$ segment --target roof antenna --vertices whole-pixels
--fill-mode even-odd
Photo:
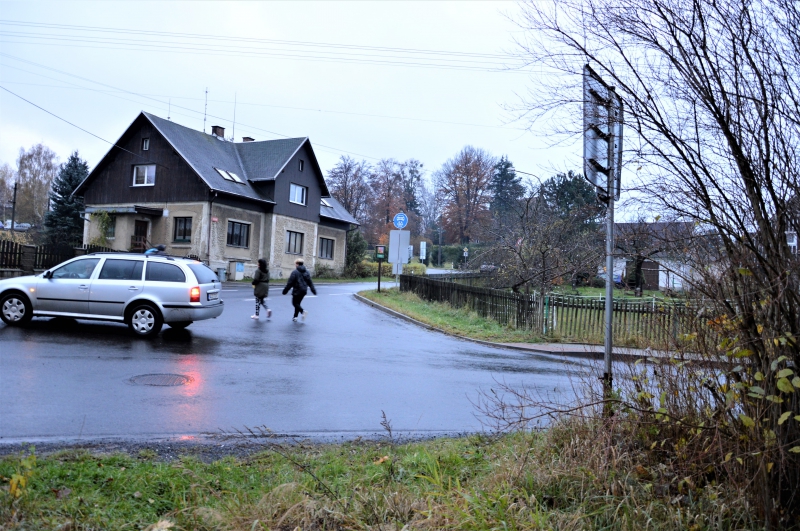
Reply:
[[[171,98],[169,99],[168,108],[168,120],[171,120],[171,116],[170,118],[171,112]]]
[[[208,90],[206,86],[205,93],[205,99],[204,118],[204,134],[206,130],[206,125],[207,105],[207,100]]]
[[[235,92],[234,106],[233,119],[232,136],[231,141],[235,141],[235,128],[236,108],[236,94]]]

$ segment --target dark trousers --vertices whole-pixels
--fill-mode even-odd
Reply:
[[[294,307],[294,318],[297,318],[299,314],[303,312],[303,308],[301,307],[301,303],[306,294],[306,293],[302,292],[298,292],[292,296],[292,304]]]

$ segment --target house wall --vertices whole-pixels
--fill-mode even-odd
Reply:
[[[244,264],[244,275],[251,277],[257,266],[262,235],[262,223],[265,213],[222,204],[214,203],[211,210],[211,217],[218,220],[211,222],[211,256],[209,260],[209,266],[215,270],[221,267],[227,268],[230,280],[235,267],[235,263],[240,262]],[[235,247],[227,244],[227,230],[229,221],[248,223],[250,226],[249,247]]]
[[[321,193],[320,182],[324,182],[312,163],[313,157],[307,142],[287,164],[283,171],[278,175],[274,184],[274,195],[272,199],[276,202],[274,213],[319,223]],[[308,198],[306,207],[289,202],[290,186],[291,182],[308,188]],[[304,160],[304,171],[299,172],[299,160]]]
[[[346,241],[346,231],[320,225],[318,228],[318,238],[329,238],[335,241],[334,247],[333,260],[324,259],[318,256],[316,262],[316,266],[323,265],[332,269],[337,273],[342,273],[345,265]],[[318,255],[319,255],[319,242],[317,242]]]
[[[130,152],[114,149],[108,158],[102,162],[103,166],[94,171],[94,175],[84,194],[85,205],[122,204],[133,204],[142,205],[148,203],[161,202],[160,208],[164,208],[163,202],[200,201],[208,199],[208,188],[172,147],[144,116],[139,116],[117,144]],[[133,186],[133,169],[135,165],[157,163],[154,186]],[[142,138],[150,138],[150,150],[142,151]]]
[[[302,257],[307,268],[313,272],[315,261],[315,256],[317,232],[317,224],[312,222],[275,214],[275,231],[270,253],[272,260],[270,264],[270,273],[273,278],[287,278],[295,268],[294,260]],[[304,233],[303,250],[303,255],[290,254],[286,253],[287,235],[288,231]]]

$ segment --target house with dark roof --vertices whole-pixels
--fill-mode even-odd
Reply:
[[[272,277],[287,276],[294,267],[294,260],[302,257],[311,271],[324,267],[340,272],[345,265],[346,232],[359,224],[329,193],[309,139],[299,138],[259,141],[245,136],[241,142],[225,140],[223,127],[213,126],[209,135],[142,111],[74,193],[84,197],[87,220],[84,231],[84,243],[95,242],[100,235],[100,219],[105,218],[105,239],[110,247],[121,250],[142,250],[162,243],[172,255],[193,255],[207,262],[212,269],[225,268],[230,279],[250,276],[256,267],[258,258],[266,258]]]

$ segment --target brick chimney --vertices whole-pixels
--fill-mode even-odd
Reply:
[[[219,137],[224,139],[224,127],[216,125],[212,126],[211,127],[212,135]]]
[[[242,142],[254,142],[255,140],[254,138],[247,136],[246,137],[242,137]]]

